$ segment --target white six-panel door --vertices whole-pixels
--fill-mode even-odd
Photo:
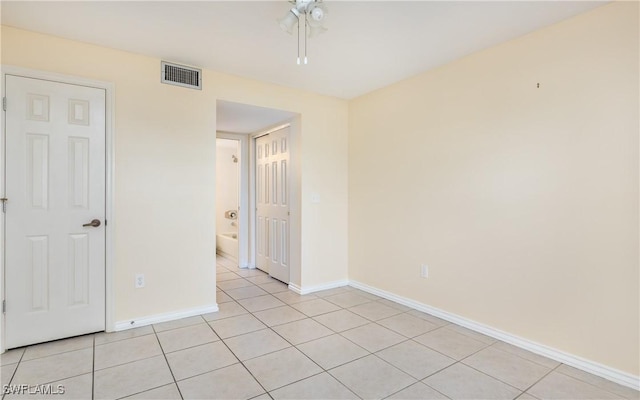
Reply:
[[[274,278],[286,283],[289,281],[289,158],[288,127],[263,135],[256,139],[256,199],[257,209],[256,232],[256,257],[257,267],[267,272]]]
[[[5,279],[6,287],[6,347],[10,348],[103,330],[105,323],[105,90],[88,87],[7,75],[5,84],[7,101],[6,122],[6,248]],[[100,226],[83,226],[93,220],[100,221]]]

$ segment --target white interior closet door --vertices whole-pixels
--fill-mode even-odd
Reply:
[[[6,347],[10,348],[103,330],[105,325],[105,90],[81,86],[8,75],[6,81],[7,110],[6,115],[6,251]]]
[[[262,136],[256,139],[256,200],[257,210],[256,233],[256,260],[258,268],[268,273],[274,278],[289,284],[289,145],[288,141],[289,126]]]

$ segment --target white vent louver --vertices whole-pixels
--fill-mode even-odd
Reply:
[[[202,90],[202,70],[162,61],[161,64],[162,71],[161,72],[161,82],[167,84],[175,85],[195,89]]]

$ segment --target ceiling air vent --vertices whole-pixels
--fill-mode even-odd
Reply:
[[[167,84],[175,85],[195,89],[202,89],[202,70],[162,61],[161,64],[162,69],[161,82]]]

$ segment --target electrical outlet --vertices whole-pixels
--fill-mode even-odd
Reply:
[[[135,277],[135,288],[143,288],[145,285],[145,278],[144,274],[136,274]]]
[[[429,269],[428,265],[424,264],[422,264],[421,267],[421,277],[426,278],[428,278],[429,273]]]

